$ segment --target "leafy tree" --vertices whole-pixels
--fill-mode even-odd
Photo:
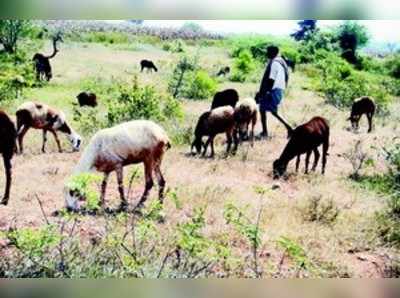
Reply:
[[[17,43],[20,38],[26,36],[30,32],[31,26],[31,22],[27,20],[0,20],[0,44],[2,44],[5,52],[12,54],[17,51]]]
[[[369,37],[366,27],[356,22],[352,21],[347,21],[338,27],[337,35],[339,42],[340,47],[342,50],[342,57],[348,61],[349,63],[356,64],[358,61],[356,54],[356,50],[364,46],[368,43]]]
[[[317,20],[303,20],[297,23],[299,24],[300,29],[292,34],[291,35],[295,40],[299,41],[304,40],[308,40],[313,33],[314,33],[317,28],[316,26],[317,22]]]

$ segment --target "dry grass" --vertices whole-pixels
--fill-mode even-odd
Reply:
[[[269,118],[269,125],[273,139],[259,142],[252,148],[246,143],[241,146],[236,156],[224,158],[224,138],[218,137],[216,149],[217,155],[214,160],[188,156],[188,147],[174,147],[166,154],[163,167],[168,186],[176,190],[185,207],[177,212],[171,201],[166,202],[166,227],[178,222],[196,206],[207,205],[207,232],[211,235],[228,230],[222,215],[224,205],[231,201],[240,206],[250,205],[250,211],[255,218],[259,197],[254,191],[254,186],[262,186],[269,190],[265,196],[261,225],[264,232],[261,263],[264,267],[278,264],[281,254],[275,240],[283,236],[293,239],[305,249],[310,260],[319,266],[322,276],[352,275],[357,276],[379,276],[379,270],[370,265],[369,259],[376,259],[384,251],[372,232],[374,212],[381,209],[385,202],[374,194],[355,188],[348,176],[351,172],[351,164],[340,156],[361,137],[365,143],[379,145],[398,134],[398,128],[393,129],[390,122],[385,125],[379,120],[373,133],[366,136],[365,126],[360,134],[355,134],[347,130],[349,125],[345,121],[347,114],[325,104],[319,96],[302,88],[306,81],[300,72],[292,76],[291,90],[281,109],[282,115],[293,124],[299,124],[317,115],[326,117],[331,125],[331,144],[326,176],[321,176],[319,167],[317,173],[307,175],[294,173],[294,164],[289,165],[289,177],[287,181],[274,181],[271,176],[272,163],[280,154],[286,142],[284,129],[273,119]],[[79,158],[80,153],[56,153],[55,143],[51,138],[47,154],[40,154],[41,133],[30,131],[25,140],[26,153],[14,159],[14,179],[9,206],[0,208],[0,231],[6,230],[15,218],[18,227],[43,225],[43,220],[39,206],[34,196],[38,195],[43,202],[45,213],[51,218],[52,212],[63,207],[62,193],[64,182]],[[77,90],[67,88],[83,78],[93,76],[125,76],[138,71],[138,62],[143,58],[152,59],[162,70],[156,74],[139,75],[142,82],[156,84],[158,88],[164,88],[176,56],[155,48],[150,51],[117,51],[98,45],[66,44],[54,60],[55,80],[47,87],[29,92],[27,98],[43,94],[47,102],[69,111],[69,104]],[[316,194],[325,199],[332,199],[340,210],[337,220],[331,225],[305,221],[299,212],[299,207]],[[209,101],[184,102],[184,110],[191,120],[209,107]],[[229,63],[227,54],[218,50],[215,56],[211,55],[213,48],[201,53],[208,54],[205,64],[211,73],[217,63]],[[220,88],[231,87],[237,88],[242,96],[253,95],[257,87],[254,83],[236,84],[224,82]],[[83,234],[96,233],[96,222],[102,218],[92,217],[82,217],[80,227]],[[118,205],[118,199],[115,176],[108,188],[107,202],[111,205]],[[134,185],[133,195],[129,200],[133,206],[143,189],[143,182],[140,178]],[[237,241],[234,248],[244,253],[246,249],[241,241]],[[360,253],[368,251],[368,258],[360,258],[353,252]],[[59,100],[57,92],[64,89],[64,100]],[[0,174],[0,185],[4,184],[4,177]],[[154,190],[150,200],[156,199]],[[374,149],[368,148],[372,155]],[[65,142],[64,148],[70,148]]]

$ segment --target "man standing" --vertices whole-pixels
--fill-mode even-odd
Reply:
[[[269,61],[261,83],[259,91],[256,96],[256,99],[259,103],[259,108],[261,116],[262,127],[262,131],[258,138],[268,138],[267,121],[267,111],[272,113],[286,128],[288,132],[288,137],[291,135],[292,129],[288,123],[278,115],[278,107],[283,98],[284,92],[288,82],[289,77],[287,63],[279,55],[279,48],[275,46],[269,46],[267,49],[267,57]]]

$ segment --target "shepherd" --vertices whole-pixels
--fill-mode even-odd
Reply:
[[[267,49],[267,57],[269,61],[261,83],[259,91],[256,96],[256,100],[259,104],[262,126],[262,132],[259,134],[258,139],[264,139],[268,138],[267,121],[267,112],[271,112],[285,127],[288,133],[289,138],[293,130],[291,127],[278,113],[278,107],[282,100],[284,95],[284,91],[287,86],[289,79],[288,67],[285,61],[279,54],[279,48],[275,46],[269,46]]]

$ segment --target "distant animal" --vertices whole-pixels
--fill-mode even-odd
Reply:
[[[215,94],[212,102],[211,109],[213,109],[224,106],[230,106],[234,109],[239,99],[239,95],[238,92],[234,89],[226,89]]]
[[[39,129],[43,129],[43,137],[42,152],[45,153],[45,147],[47,139],[47,132],[50,131],[56,140],[59,152],[62,152],[61,145],[57,135],[57,131],[60,131],[66,134],[75,152],[79,150],[81,143],[81,138],[72,128],[67,122],[64,113],[48,106],[46,104],[35,102],[26,102],[19,106],[16,112],[19,153],[23,154],[23,139],[29,128]]]
[[[150,60],[142,60],[140,63],[141,67],[141,71],[142,73],[145,68],[149,70],[150,71],[154,70],[156,73],[158,70],[154,63]]]
[[[295,61],[288,58],[284,56],[282,56],[283,59],[286,63],[288,67],[292,69],[292,72],[295,72],[296,63]]]
[[[143,163],[146,183],[144,192],[140,200],[135,209],[142,207],[148,196],[149,192],[153,186],[153,172],[157,179],[159,187],[159,199],[162,204],[165,185],[165,180],[161,172],[161,165],[164,154],[170,146],[170,142],[168,137],[163,128],[151,121],[143,120],[133,120],[135,121],[126,122],[113,127],[101,130],[94,135],[85,149],[73,173],[75,175],[86,172],[97,171],[104,173],[104,178],[101,187],[100,203],[104,208],[105,193],[109,176],[111,172],[116,171],[118,183],[118,188],[121,200],[120,210],[126,210],[128,205],[125,197],[123,183],[123,167],[129,165],[139,163]],[[79,211],[78,203],[82,195],[75,190],[67,187],[64,194],[67,207],[70,210]]]
[[[356,130],[357,129],[359,128],[359,123],[361,116],[365,114],[368,120],[368,133],[372,131],[373,121],[373,117],[375,113],[376,107],[375,103],[372,97],[365,96],[355,100],[352,106],[351,110],[351,114],[349,118],[346,120],[351,121],[352,128]]]
[[[254,128],[257,122],[258,109],[256,101],[252,98],[246,98],[238,101],[237,106],[236,104],[234,116],[235,120],[237,133],[239,133],[240,139],[243,140],[248,137],[249,126],[251,122],[251,131],[250,135],[251,145],[255,144],[254,143]]]
[[[77,97],[76,97],[80,106],[85,106],[96,107],[98,103],[97,104],[97,99],[96,94],[89,92],[83,92],[79,93]]]
[[[230,73],[230,67],[228,66],[224,66],[226,67],[222,67],[217,74],[217,76],[225,76]]]
[[[209,145],[211,145],[211,153],[210,157],[214,157],[214,139],[216,135],[221,133],[225,133],[227,138],[227,146],[226,153],[228,154],[230,151],[233,139],[234,143],[234,152],[237,150],[238,142],[236,135],[234,132],[235,127],[234,110],[231,106],[223,106],[204,113],[199,117],[195,130],[194,134],[195,138],[191,146],[191,153],[195,147],[197,154],[200,154],[203,146],[203,151],[202,156],[205,156]],[[202,140],[203,136],[208,136],[208,139],[205,144]]]
[[[44,54],[38,53],[35,54],[32,59],[34,61],[35,65],[36,75],[36,79],[39,81],[45,79],[48,81],[50,81],[52,77],[52,69],[50,63],[50,59],[54,58],[58,52],[57,46],[57,42],[63,42],[63,40],[61,34],[62,33],[58,33],[52,38],[53,42],[53,53],[49,56],[45,56]]]
[[[11,184],[12,180],[12,166],[11,162],[16,146],[16,138],[17,134],[15,126],[13,122],[5,112],[0,111],[0,140],[1,138],[0,147],[0,153],[2,154],[5,171],[6,181],[4,196],[0,202],[0,204],[7,205],[9,200]]]
[[[289,162],[295,157],[297,157],[296,164],[296,171],[298,171],[300,160],[300,155],[306,153],[305,168],[305,173],[307,174],[311,152],[314,152],[314,163],[312,167],[312,171],[315,171],[317,165],[319,160],[320,155],[318,148],[322,143],[322,173],[324,175],[329,146],[329,136],[330,132],[328,123],[323,117],[314,117],[308,122],[297,127],[293,132],[291,137],[281,155],[273,164],[273,171],[274,179],[281,177],[286,171]]]

